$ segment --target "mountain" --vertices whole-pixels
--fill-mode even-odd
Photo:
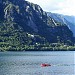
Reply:
[[[65,47],[66,44],[66,46],[71,45],[69,46],[73,45],[73,34],[71,30],[64,24],[63,24],[60,22],[56,21],[52,18],[48,16],[47,17],[47,13],[43,11],[41,7],[40,6],[29,2],[24,0],[0,0],[0,49],[1,51],[12,50],[36,50],[34,49],[41,50],[50,49],[54,50],[53,46],[54,47],[58,48],[60,46],[61,48],[61,45]]]
[[[71,16],[63,15],[65,19],[71,23],[73,23],[75,26],[75,16]]]
[[[48,15],[49,16],[57,21],[63,23],[61,24],[66,24],[71,31],[73,32],[73,36],[75,37],[75,16],[70,16],[59,14],[49,12],[47,13]]]

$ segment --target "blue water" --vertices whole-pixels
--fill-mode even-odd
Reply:
[[[72,51],[58,51],[52,52],[46,51],[48,52],[41,52],[43,51],[39,52],[40,51],[36,52],[0,52],[0,75],[75,75],[75,59],[74,61],[75,57],[75,53],[74,51],[70,52]],[[43,63],[47,63],[52,65],[48,67],[41,67],[42,62]]]

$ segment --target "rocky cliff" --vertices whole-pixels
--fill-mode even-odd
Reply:
[[[73,34],[70,30],[66,25],[56,21],[52,18],[48,16],[47,17],[47,13],[43,11],[41,7],[38,5],[28,2],[24,0],[0,0],[0,49],[11,50],[25,49],[29,49],[29,46],[32,48],[30,49],[34,49],[34,46],[38,45],[38,47],[42,45],[43,45],[47,46],[45,45],[52,43],[56,43],[61,42],[59,43],[64,43],[64,44],[69,42],[69,44],[72,44],[73,42]]]
[[[59,14],[48,12],[47,11],[47,15],[54,19],[58,22],[61,22],[62,24],[66,24],[71,31],[73,32],[73,36],[75,37],[75,16],[71,16]]]

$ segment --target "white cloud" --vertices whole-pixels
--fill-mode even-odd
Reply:
[[[48,11],[58,9],[57,4],[58,6],[58,2],[54,0],[28,0],[26,1],[32,2],[39,5],[46,11]]]
[[[60,9],[58,10],[51,11],[54,12],[59,13],[67,15],[75,15],[75,0],[65,0],[64,2],[60,2],[58,5],[59,8],[60,6]]]
[[[57,13],[68,15],[75,15],[75,0],[26,0],[32,2],[41,6],[43,9],[45,11]]]

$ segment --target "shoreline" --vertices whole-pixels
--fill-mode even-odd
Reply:
[[[0,51],[1,52],[39,52],[37,51],[42,52],[47,52],[45,51],[53,52],[58,51],[56,52],[62,51],[66,51],[64,52],[68,51],[66,52],[71,51],[75,51],[75,50],[37,50],[33,49],[35,50],[21,50],[18,51],[16,50],[17,51],[13,50],[9,51],[11,50],[5,51]]]

